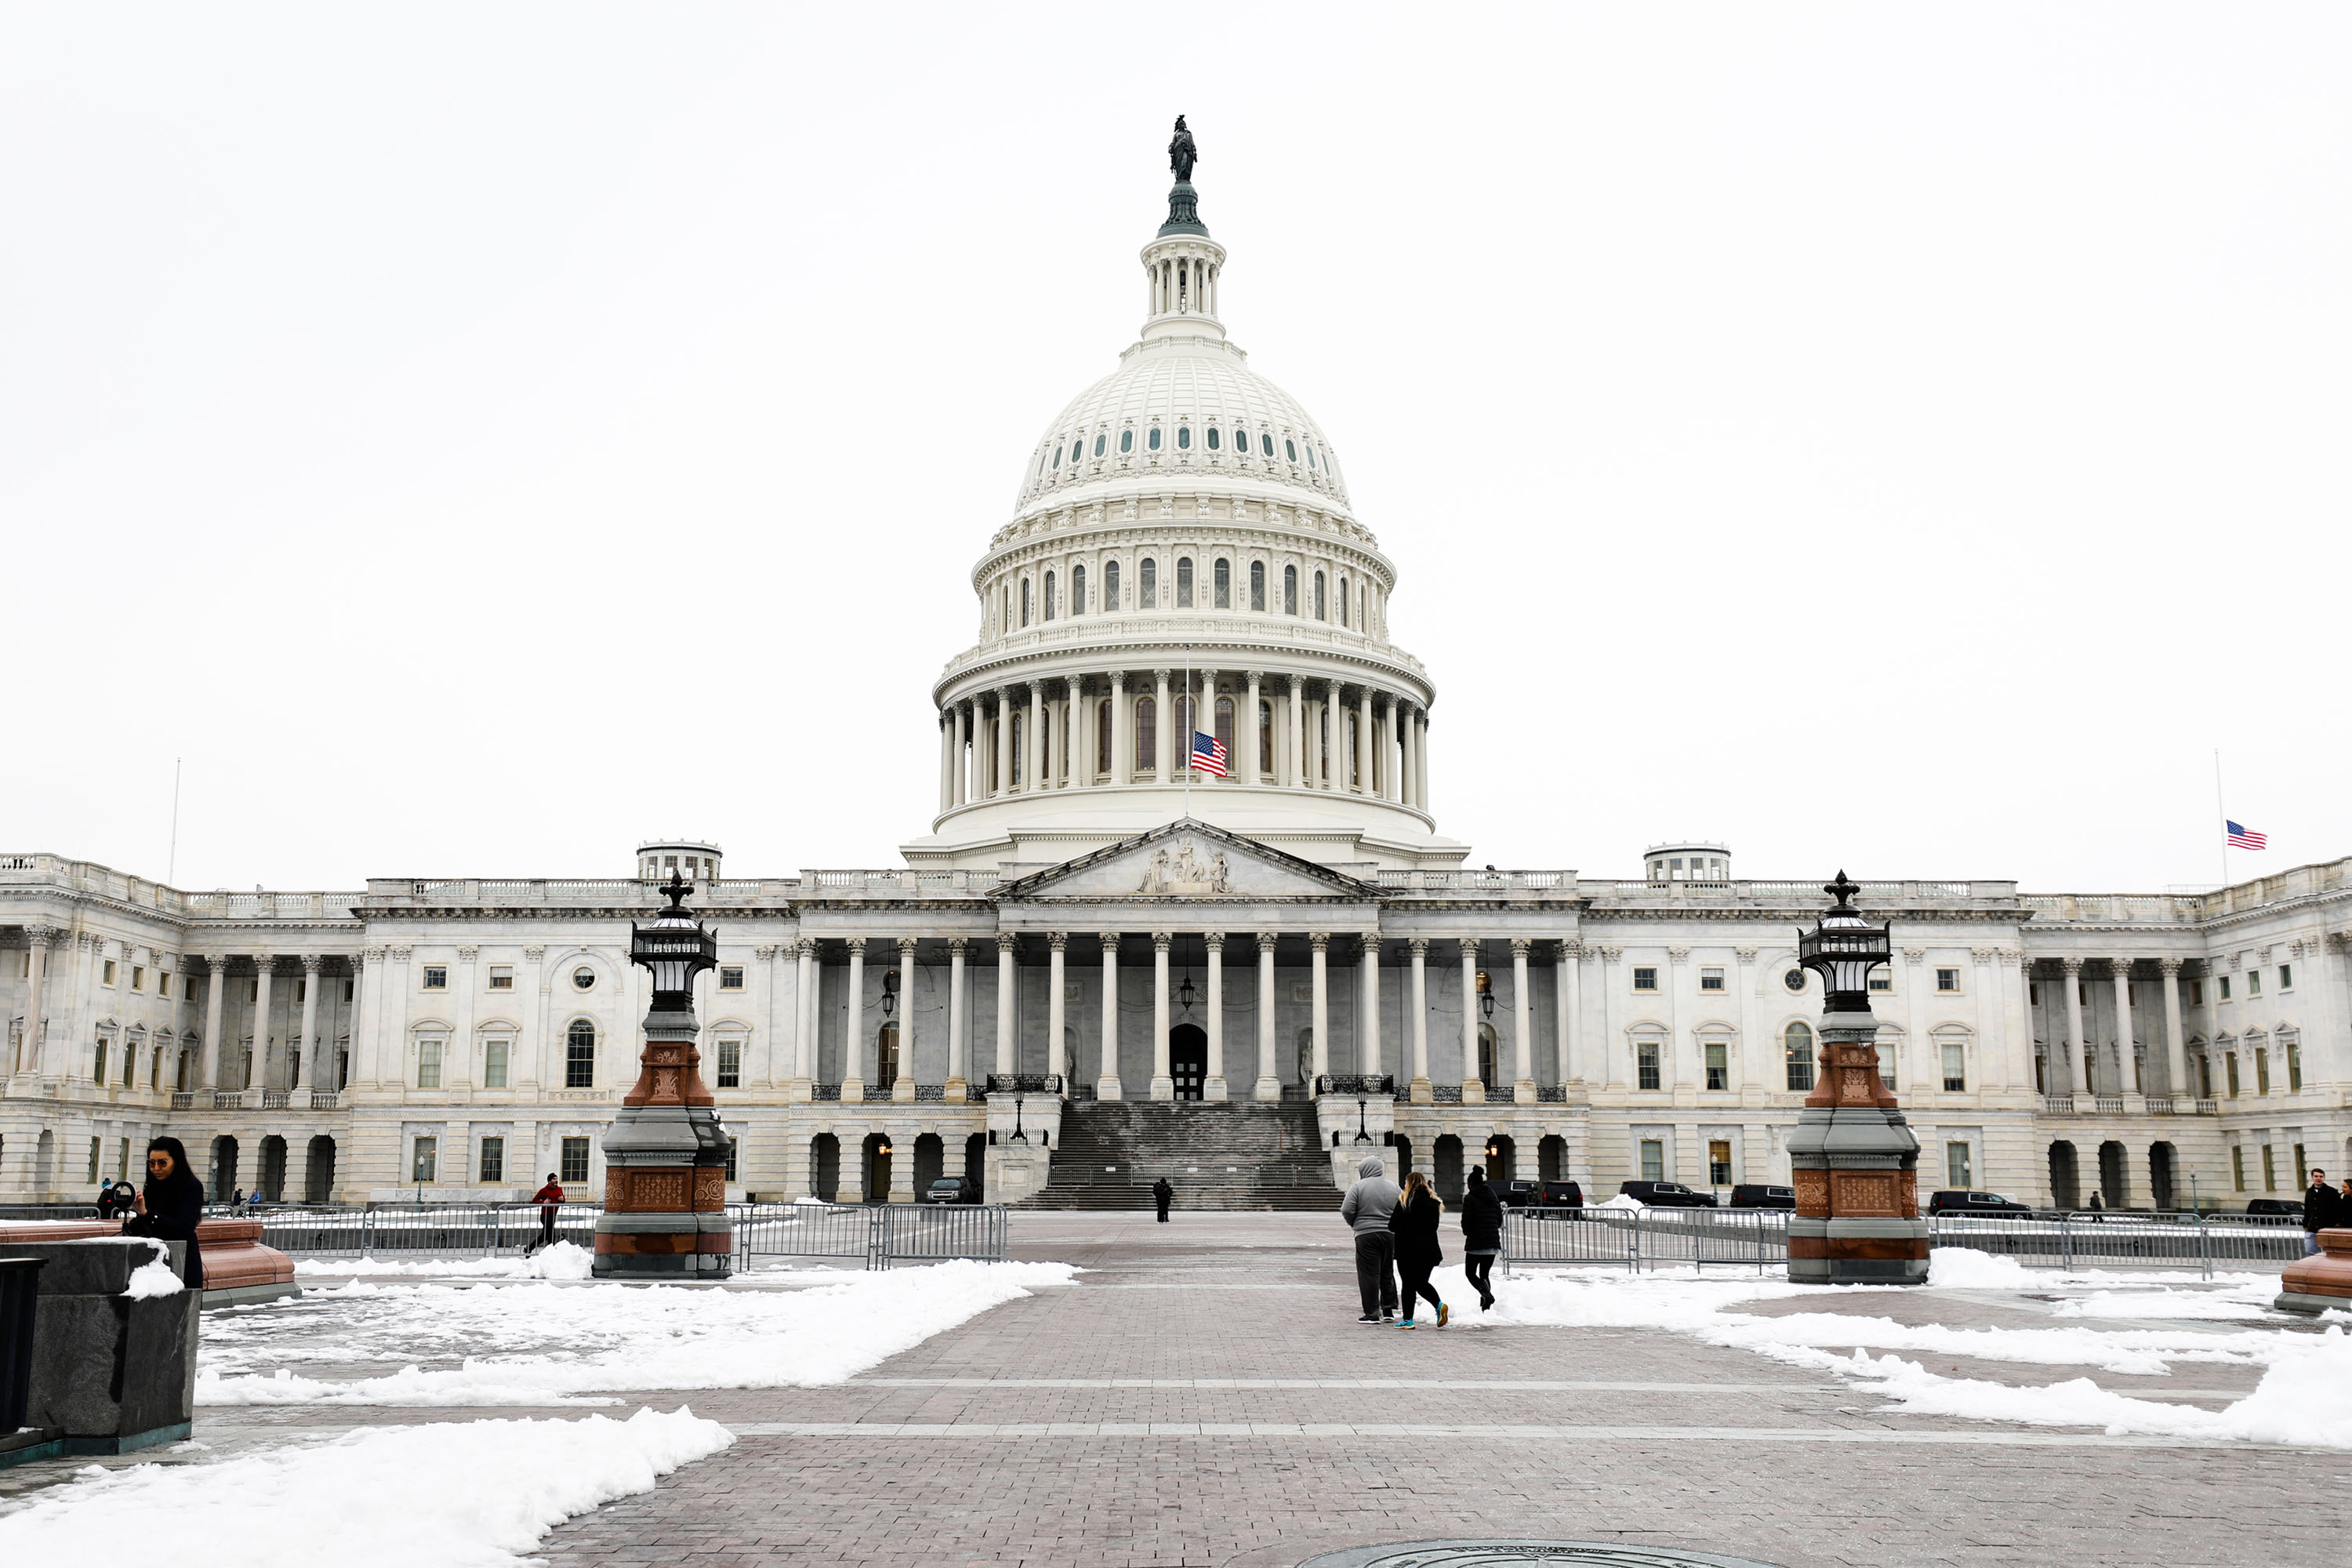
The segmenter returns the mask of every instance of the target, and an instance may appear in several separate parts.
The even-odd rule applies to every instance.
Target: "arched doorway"
[[[2079,1206],[2080,1197],[2079,1175],[2075,1148],[2072,1142],[2063,1140],[2052,1142],[2048,1151],[2049,1181],[2053,1206],[2068,1210]]]
[[[1565,1139],[1559,1134],[1545,1135],[1538,1143],[1538,1179],[1545,1182],[1565,1180],[1566,1149]]]
[[[925,1132],[918,1137],[915,1143],[913,1173],[914,1190],[919,1199],[929,1191],[931,1184],[944,1174],[944,1146],[940,1135]]]
[[[2169,1142],[2158,1142],[2149,1145],[2148,1155],[2152,1206],[2159,1212],[2173,1212],[2177,1205],[2177,1195],[2175,1192],[2175,1148]]]
[[[260,1147],[260,1158],[254,1195],[264,1201],[281,1202],[286,1171],[287,1150],[285,1138],[270,1134],[263,1139]]]
[[[2120,1142],[2111,1140],[2102,1142],[2099,1150],[2100,1192],[2105,1207],[2126,1208],[2131,1206],[2127,1151]]]
[[[812,1139],[810,1148],[810,1185],[811,1194],[829,1203],[835,1201],[839,1184],[839,1144],[835,1133],[820,1133]]]
[[[972,1133],[965,1140],[963,1174],[971,1184],[975,1196],[984,1197],[986,1134],[982,1133]]]
[[[1170,1061],[1174,1100],[1198,1101],[1202,1099],[1207,1068],[1207,1044],[1205,1031],[1196,1025],[1179,1024],[1171,1028],[1169,1038]]]
[[[212,1202],[226,1204],[238,1184],[239,1152],[237,1139],[222,1134],[214,1138],[211,1153],[211,1175],[207,1195]]]
[[[1514,1171],[1516,1152],[1515,1141],[1507,1134],[1495,1133],[1490,1136],[1485,1148],[1483,1162],[1487,1178],[1491,1183],[1503,1184],[1515,1178]]]
[[[866,1203],[887,1203],[889,1194],[894,1152],[888,1135],[874,1132],[864,1139],[862,1149],[862,1167],[864,1177],[863,1197]]]
[[[1459,1203],[1464,1188],[1464,1158],[1461,1139],[1450,1133],[1440,1136],[1433,1144],[1431,1180],[1440,1197],[1449,1203]]]
[[[334,1173],[336,1148],[333,1138],[318,1134],[310,1140],[306,1163],[304,1201],[310,1204],[325,1204],[331,1201]]]
[[[56,1191],[56,1138],[52,1130],[42,1130],[36,1143],[34,1185],[36,1194],[46,1200]]]

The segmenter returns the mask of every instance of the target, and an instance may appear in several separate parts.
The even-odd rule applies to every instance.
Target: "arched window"
[[[1237,427],[1233,434],[1233,441],[1234,447],[1238,455],[1246,456],[1248,452],[1248,440],[1245,430]]]
[[[1298,612],[1298,572],[1296,565],[1285,565],[1284,572],[1283,610],[1286,615],[1296,616]]]
[[[1284,443],[1288,461],[1294,465],[1298,461],[1296,442],[1286,437]]]
[[[1213,426],[1206,430],[1206,444],[1209,450],[1215,451],[1220,450],[1221,441],[1221,432],[1219,428]]]
[[[1133,446],[1133,429],[1122,429],[1119,440],[1119,450],[1122,455],[1131,453]]]
[[[1326,580],[1324,573],[1318,571],[1314,574],[1313,584],[1314,617],[1319,620],[1328,620],[1326,595]],[[1024,625],[1026,625],[1025,587],[1024,583]]]
[[[596,1031],[593,1021],[582,1018],[573,1021],[566,1033],[565,1087],[574,1089],[593,1088],[596,1043]]]
[[[1214,706],[1215,737],[1225,746],[1229,771],[1234,765],[1231,760],[1237,756],[1234,702],[1228,697],[1218,697]]]
[[[1094,440],[1093,455],[1098,458],[1105,455],[1107,437],[1104,434],[1097,434]]]
[[[1120,607],[1120,563],[1115,560],[1105,563],[1102,606],[1106,612],[1114,611]]]
[[[1250,596],[1249,608],[1255,612],[1264,612],[1266,606],[1265,593],[1265,566],[1264,562],[1252,562],[1250,568]]]
[[[1157,608],[1157,582],[1156,561],[1152,558],[1144,558],[1139,564],[1139,608]]]
[[[1156,698],[1143,695],[1136,700],[1135,768],[1139,772],[1151,772],[1156,766]]]
[[[1071,461],[1074,466],[1082,458],[1084,444],[1083,437],[1074,442],[1071,453]],[[1310,450],[1310,460],[1312,455]]]
[[[1180,692],[1176,700],[1174,740],[1175,749],[1189,757],[1192,733],[1197,729],[1196,702],[1190,692]],[[1179,765],[1190,766],[1188,762]]]
[[[1274,455],[1274,439],[1270,433],[1261,433],[1261,443],[1263,454],[1266,458],[1271,459]]]
[[[1082,616],[1087,611],[1087,570],[1083,563],[1071,567],[1070,597],[1070,615]]]
[[[1190,449],[1192,443],[1189,426],[1179,426],[1176,437],[1176,447],[1181,450]]]
[[[1792,1092],[1810,1092],[1814,1087],[1815,1060],[1816,1055],[1813,1030],[1804,1022],[1791,1022],[1785,1027],[1783,1034],[1787,1089]]]
[[[1175,604],[1177,607],[1192,607],[1194,601],[1194,575],[1192,560],[1189,557],[1179,558],[1176,566],[1176,595]]]
[[[1213,608],[1231,608],[1231,565],[1228,560],[1221,558],[1214,562],[1213,570]]]
[[[1052,451],[1052,468],[1058,470],[1061,461],[1061,452],[1057,443]]]
[[[1022,763],[1026,714],[1016,709],[1013,714],[1008,735],[1010,783],[1013,787],[1019,788],[1024,783]]]
[[[1106,698],[1098,702],[1096,716],[1097,740],[1096,773],[1107,776],[1112,769],[1112,711],[1110,702]]]
[[[1307,464],[1311,469],[1317,467],[1315,449],[1309,445],[1307,448]]]
[[[1043,605],[1043,620],[1049,621],[1055,618],[1057,607],[1056,588],[1056,574],[1049,569],[1044,576]],[[1344,605],[1343,602],[1343,622],[1344,618]]]
[[[1364,749],[1360,742],[1359,719],[1357,714],[1351,711],[1346,715],[1344,723],[1347,783],[1350,788],[1361,787],[1360,763]]]
[[[1261,699],[1258,714],[1258,764],[1262,773],[1271,773],[1274,753],[1274,707],[1271,701]]]
[[[1031,601],[1031,581],[1024,577],[1020,584],[1020,605],[1019,625],[1024,627],[1030,624],[1032,611]]]
[[[1339,580],[1338,594],[1339,622],[1344,627],[1349,624],[1349,582],[1343,575]],[[1048,619],[1052,612],[1049,607]]]
[[[1160,449],[1161,444],[1161,429],[1155,425],[1150,431],[1148,437],[1148,446],[1150,450],[1157,451]]]

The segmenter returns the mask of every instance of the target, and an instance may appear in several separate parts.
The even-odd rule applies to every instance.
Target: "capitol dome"
[[[1002,869],[1055,864],[1189,814],[1318,862],[1365,870],[1458,865],[1465,847],[1436,836],[1428,804],[1427,723],[1435,691],[1426,669],[1389,636],[1395,569],[1355,515],[1332,442],[1296,399],[1249,367],[1218,314],[1226,253],[1195,216],[1192,187],[1178,184],[1167,222],[1142,250],[1147,317],[1117,369],[1071,399],[1027,454],[1011,518],[995,531],[971,576],[979,611],[975,644],[950,661],[932,688],[940,722],[940,808],[931,835],[902,847],[914,866]]]

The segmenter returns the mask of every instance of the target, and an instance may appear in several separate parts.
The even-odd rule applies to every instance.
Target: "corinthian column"
[[[891,1086],[893,1100],[911,1102],[916,1099],[917,1069],[916,987],[918,940],[910,935],[898,938],[899,963],[899,1044],[898,1074]]]
[[[1376,794],[1376,770],[1374,763],[1372,694],[1369,686],[1359,687],[1357,731],[1350,752],[1350,760],[1355,775],[1353,789],[1359,795],[1369,797]]]
[[[1528,1104],[1535,1102],[1537,1096],[1533,1069],[1533,1049],[1528,963],[1529,939],[1513,938],[1509,941],[1513,958],[1515,1031],[1514,1052],[1515,1080],[1513,1093],[1515,1102]]]
[[[1115,670],[1108,676],[1111,732],[1111,759],[1110,782],[1115,784],[1125,784],[1131,782],[1132,742],[1129,730],[1129,718],[1124,687],[1125,676],[1123,672]]]
[[[1425,961],[1430,942],[1424,938],[1412,938],[1407,942],[1411,963],[1410,1007],[1412,1016],[1410,1100],[1415,1104],[1431,1104],[1433,1099],[1429,1073]]]
[[[1258,963],[1257,1008],[1258,1076],[1253,1097],[1260,1102],[1279,1101],[1281,1095],[1276,1055],[1276,974],[1275,959],[1277,936],[1274,931],[1262,931],[1256,934]]]
[[[1311,1097],[1317,1092],[1317,1080],[1329,1073],[1327,953],[1329,939],[1328,933],[1313,932],[1309,934],[1311,973],[1311,1016],[1312,1071],[1307,1089]]]
[[[950,1007],[949,1074],[945,1094],[947,1101],[960,1103],[968,1100],[967,1064],[969,1019],[967,1004],[965,960],[969,940],[961,937],[950,939]]]
[[[2179,980],[2182,960],[2166,956],[2158,961],[2163,979],[2167,1037],[2168,1092],[2175,1097],[2195,1098],[2189,1079],[2181,1016]]]
[[[1475,982],[1480,943],[1477,939],[1460,939],[1462,993],[1462,1069],[1464,1104],[1485,1103],[1484,1081],[1479,1073],[1478,999]]]
[[[1305,715],[1304,679],[1295,674],[1287,677],[1289,694],[1289,725],[1285,746],[1286,777],[1279,782],[1290,787],[1303,787],[1309,782],[1307,771],[1307,746]]]
[[[1065,727],[1065,765],[1069,788],[1087,787],[1093,784],[1093,766],[1096,753],[1089,702],[1086,701],[1081,677],[1074,676],[1067,678],[1066,718]]]
[[[1007,1075],[1015,1073],[1015,957],[1018,948],[1018,936],[1012,933],[1000,932],[996,939],[998,950],[998,981],[996,1014],[995,1073]]]
[[[1102,975],[1097,1100],[1113,1101],[1123,1100],[1123,1086],[1119,1074],[1119,1054],[1118,960],[1120,935],[1115,932],[1102,932],[1099,937],[1102,959]]]
[[[257,1075],[264,1088],[268,1087],[268,1026],[272,984],[276,961],[273,956],[265,954],[256,957],[257,990],[253,1016],[254,1021],[253,1068],[247,1078]],[[239,1084],[241,1089],[250,1089],[255,1085],[249,1081]]]
[[[49,948],[57,934],[55,928],[28,924],[27,984],[23,1030],[14,1070],[32,1075],[43,1071],[45,977],[46,963]],[[208,1057],[216,1054],[215,1041],[218,1032],[216,1024],[205,1030],[205,1047]],[[217,978],[208,982],[213,1018],[217,1019]],[[208,961],[212,965],[211,973],[216,977],[220,966],[217,961]]]
[[[1047,1073],[1057,1076],[1066,1075],[1067,1070],[1066,1057],[1065,957],[1069,934],[1064,931],[1048,932],[1049,957],[1048,1035]],[[1061,1093],[1067,1096],[1067,1085],[1066,1077]]]
[[[2063,975],[2066,1033],[2063,1082],[2053,1087],[2053,1092],[2070,1096],[2087,1082],[2081,1005],[2080,973],[2083,961],[2078,957],[2062,957],[2060,961]]]
[[[1262,672],[1253,669],[1246,671],[1246,713],[1237,714],[1236,737],[1242,760],[1241,778],[1255,787],[1259,782],[1265,765],[1260,751],[1259,710],[1261,704]]]
[[[299,962],[304,976],[299,1053],[296,1058],[299,1065],[290,1076],[317,1093],[321,1084],[316,1031],[317,1004],[323,961],[322,955],[311,952],[299,955]]]
[[[1169,983],[1171,932],[1160,931],[1151,934],[1154,954],[1154,992],[1153,1074],[1150,1097],[1158,1102],[1173,1100],[1173,1086],[1170,1062],[1169,1034],[1171,1026]]]
[[[1206,1046],[1207,1053],[1206,1076],[1202,1091],[1203,1100],[1223,1101],[1229,1098],[1224,1072],[1223,1015],[1223,1003],[1222,962],[1224,938],[1223,932],[1209,932],[1205,937],[1207,947]]]
[[[863,937],[851,937],[846,943],[848,961],[846,986],[846,1011],[843,1048],[842,1103],[847,1104],[862,1101],[864,1087],[863,1062],[863,973],[866,941]]]

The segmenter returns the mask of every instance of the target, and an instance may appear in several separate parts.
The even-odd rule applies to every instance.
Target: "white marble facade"
[[[1310,1099],[1328,1131],[1393,1131],[1418,1163],[1482,1163],[1599,1188],[1648,1174],[1703,1186],[1784,1179],[1820,996],[1792,961],[1791,932],[1819,913],[1835,847],[1808,882],[1737,880],[1723,846],[1657,846],[1637,881],[1465,868],[1468,846],[1438,834],[1432,799],[1434,679],[1391,635],[1398,572],[1356,514],[1330,438],[1296,402],[1250,369],[1216,315],[1225,250],[1189,231],[1146,245],[1147,322],[1114,372],[1071,402],[1025,458],[1013,511],[972,570],[977,636],[933,683],[939,737],[936,816],[891,868],[730,878],[714,845],[646,844],[617,879],[386,879],[346,892],[192,893],[57,854],[0,855],[0,1006],[8,1021],[0,1114],[0,1202],[81,1196],[167,1130],[230,1184],[288,1198],[515,1197],[553,1170],[598,1193],[598,1135],[634,1075],[644,980],[625,963],[628,930],[673,867],[693,877],[722,954],[700,995],[706,1074],[739,1141],[735,1193],[912,1198],[919,1179],[972,1169],[1006,1198],[1034,1185],[1069,1098]],[[2021,895],[2010,881],[1865,880],[1862,907],[1892,922],[1898,959],[1877,1002],[1886,1058],[1923,1146],[1922,1189],[1964,1184],[2042,1201],[2137,1204],[2294,1194],[2301,1164],[2352,1165],[2352,859],[2194,895]],[[1184,767],[1192,729],[1224,744],[1227,777]],[[992,1144],[1020,1114],[1031,1142]]]

